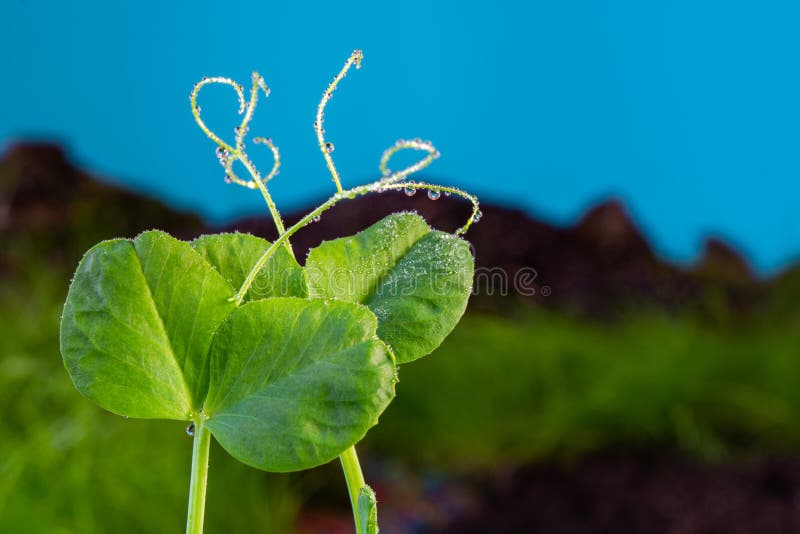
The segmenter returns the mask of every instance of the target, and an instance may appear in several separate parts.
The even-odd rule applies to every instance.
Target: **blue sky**
[[[721,236],[743,250],[761,272],[773,272],[800,258],[800,149],[800,4],[789,2],[690,1],[658,2],[429,2],[328,4],[299,2],[131,3],[4,0],[0,21],[0,62],[4,73],[0,93],[0,145],[31,138],[62,141],[78,164],[219,222],[261,210],[259,195],[224,183],[211,143],[195,128],[187,100],[193,83],[205,75],[227,75],[247,83],[251,69],[261,71],[274,93],[260,105],[251,132],[270,137],[282,148],[283,170],[272,184],[277,201],[287,211],[326,197],[332,188],[312,131],[316,104],[325,86],[355,47],[365,51],[364,67],[348,76],[330,105],[325,125],[345,184],[361,183],[375,176],[379,154],[398,137],[432,139],[443,155],[422,177],[462,186],[479,194],[484,201],[516,206],[557,223],[571,223],[590,205],[609,196],[622,197],[659,252],[680,263],[696,258],[703,236]],[[232,94],[210,89],[201,101],[210,123],[221,131],[231,130],[236,119]]]

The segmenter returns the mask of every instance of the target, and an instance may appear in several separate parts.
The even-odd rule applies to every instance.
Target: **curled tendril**
[[[245,149],[244,142],[258,99],[259,91],[263,92],[266,98],[271,93],[263,78],[257,72],[253,72],[250,99],[245,99],[244,89],[241,85],[229,78],[223,77],[210,77],[204,78],[194,86],[190,97],[193,115],[197,123],[205,134],[218,145],[217,154],[221,164],[225,168],[226,178],[231,182],[250,189],[260,188],[261,177],[250,160]],[[197,102],[198,94],[203,87],[211,84],[220,84],[232,87],[236,93],[239,105],[238,111],[242,118],[241,122],[234,130],[235,135],[233,144],[228,143],[210,129],[202,119],[200,107]],[[249,181],[241,178],[233,171],[233,165],[237,160],[241,161],[252,177]],[[273,168],[269,175],[270,179],[278,172],[279,162],[277,149],[270,141],[269,145],[276,159]]]
[[[340,71],[325,91],[319,104],[314,125],[318,143],[337,189],[336,193],[289,228],[285,228],[280,215],[265,185],[278,174],[281,162],[278,149],[269,138],[255,137],[252,143],[265,145],[272,151],[274,162],[269,174],[262,177],[246,154],[244,140],[257,104],[259,91],[269,96],[270,91],[263,79],[257,72],[253,72],[250,98],[246,100],[243,87],[229,78],[221,77],[204,78],[194,86],[190,96],[193,116],[203,132],[217,144],[217,155],[226,172],[226,178],[231,182],[252,189],[259,189],[266,202],[277,228],[279,236],[268,248],[255,264],[237,293],[231,300],[241,303],[261,268],[280,246],[284,246],[291,252],[289,238],[301,228],[318,219],[320,215],[341,201],[375,192],[379,193],[389,190],[405,190],[409,195],[419,190],[427,190],[432,198],[438,198],[439,194],[455,195],[472,203],[472,213],[464,225],[454,233],[461,235],[482,217],[477,197],[458,188],[410,180],[410,176],[431,164],[439,156],[439,152],[431,142],[418,139],[407,140],[401,139],[383,152],[380,162],[381,177],[374,182],[344,190],[330,153],[333,145],[325,140],[323,124],[325,108],[333,93],[352,65],[359,69],[364,54],[356,49],[350,56]],[[213,83],[231,86],[237,94],[242,121],[235,129],[234,143],[230,145],[208,128],[201,117],[197,99],[200,88]],[[396,153],[408,149],[428,152],[422,159],[398,172],[392,172],[387,168],[391,159]],[[232,167],[236,161],[241,162],[251,176],[251,180],[243,180],[236,175]]]
[[[324,92],[317,109],[317,114],[314,124],[314,128],[317,136],[319,148],[323,154],[326,164],[339,193],[343,191],[339,175],[333,162],[331,155],[333,145],[325,141],[324,134],[324,111],[327,104],[331,98],[339,83],[345,76],[353,63],[359,70],[364,53],[360,50],[355,50],[346,61],[343,67]]]
[[[424,190],[458,196],[468,201],[472,204],[472,213],[464,225],[454,232],[458,235],[463,235],[470,228],[472,224],[480,220],[482,214],[477,197],[465,191],[458,188],[422,182],[405,182],[389,184],[382,181],[371,184],[379,192],[385,190],[401,190],[410,191]]]
[[[237,94],[239,105],[239,114],[243,114],[246,109],[246,104],[244,95],[244,91],[241,85],[229,78],[223,77],[205,77],[193,87],[190,97],[192,112],[195,120],[203,132],[219,146],[225,149],[230,153],[235,151],[234,147],[224,141],[212,131],[207,126],[201,117],[200,108],[197,103],[197,97],[201,89],[207,85],[212,84],[218,84],[227,85],[233,88]]]
[[[243,118],[239,126],[235,127],[236,141],[236,148],[238,153],[245,154],[244,147],[244,138],[249,129],[249,123],[252,118],[258,100],[259,88],[264,92],[265,98],[269,96],[270,91],[263,79],[257,72],[252,72],[252,79],[251,95],[243,114]]]
[[[273,155],[273,167],[268,175],[262,178],[262,182],[265,184],[277,175],[279,171],[281,161],[280,160],[280,154],[278,148],[273,143],[271,139],[262,137],[254,137],[251,141],[255,144],[262,144],[268,147],[271,151]]]
[[[385,150],[381,158],[380,164],[379,168],[382,176],[381,182],[389,184],[398,182],[417,172],[431,164],[433,160],[438,158],[440,154],[439,152],[430,141],[423,141],[420,139],[406,140],[400,139],[393,145]],[[398,172],[393,173],[388,169],[387,165],[393,155],[404,149],[411,149],[428,152],[428,155],[416,163]]]
[[[280,166],[280,159],[278,150],[271,140],[264,138],[254,138],[254,144],[265,144],[272,151],[274,158],[273,168],[267,176],[263,178],[247,155],[244,140],[249,129],[249,125],[257,104],[259,92],[263,92],[265,97],[269,96],[270,91],[260,73],[252,72],[250,98],[246,101],[243,87],[231,79],[223,77],[214,77],[204,78],[193,87],[190,98],[193,116],[203,132],[213,141],[217,144],[217,155],[225,170],[226,180],[232,183],[251,189],[259,189],[269,209],[279,233],[283,233],[285,229],[282,219],[265,184],[277,174]],[[209,128],[201,118],[200,109],[197,103],[197,97],[202,87],[214,83],[232,86],[236,93],[239,103],[239,114],[243,116],[240,124],[234,129],[235,141],[233,145],[226,142]],[[239,177],[232,167],[236,161],[241,162],[250,175],[251,179],[245,180]],[[287,241],[286,248],[292,250]]]

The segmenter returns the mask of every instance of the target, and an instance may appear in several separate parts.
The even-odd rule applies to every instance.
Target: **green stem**
[[[341,462],[348,488],[357,534],[362,534],[358,512],[358,501],[361,488],[365,486],[365,482],[356,451],[354,446],[346,450],[340,457]]]
[[[205,419],[201,415],[195,423],[191,474],[187,521],[186,534],[202,534],[203,528],[209,458],[211,439],[211,435],[205,424]]]

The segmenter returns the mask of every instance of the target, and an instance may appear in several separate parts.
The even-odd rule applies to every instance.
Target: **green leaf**
[[[152,231],[142,234],[134,240],[116,240],[100,243],[88,251],[80,263],[68,293],[61,324],[61,350],[65,365],[77,390],[104,408],[120,415],[145,418],[189,419],[202,403],[207,385],[207,358],[213,335],[220,323],[237,306],[228,300],[234,293],[233,287],[187,243],[177,240],[162,232]]]
[[[399,364],[412,361],[433,351],[453,329],[463,314],[471,291],[474,263],[468,243],[454,235],[431,230],[422,218],[415,214],[402,213],[389,216],[356,235],[325,242],[310,251],[305,267],[310,296],[336,299],[366,304],[379,319],[378,336],[392,347]]]
[[[366,534],[379,534],[377,514],[377,501],[375,492],[370,486],[366,485],[360,489],[357,504],[359,523],[359,532]]]
[[[224,233],[226,234],[205,235],[192,241],[191,245],[217,269],[237,291],[242,284],[253,266],[271,244],[269,241],[249,234],[237,233]],[[246,296],[245,301],[257,300],[272,297],[307,297],[307,292],[303,269],[285,247],[279,247],[259,272]]]
[[[204,409],[212,433],[227,451],[242,462],[267,471],[282,472],[305,469],[330,461],[363,437],[394,396],[395,369],[392,356],[386,345],[375,337],[376,318],[366,307],[344,302],[287,298],[271,298],[246,304],[232,313],[219,328],[211,348],[209,389]]]

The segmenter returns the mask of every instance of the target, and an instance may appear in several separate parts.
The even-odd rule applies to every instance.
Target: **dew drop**
[[[319,222],[321,220],[321,216],[319,215],[317,215],[312,218],[313,222]]]
[[[442,194],[438,191],[434,190],[428,190],[427,195],[430,200],[438,200]]]
[[[225,183],[227,184],[231,184],[233,181],[230,176],[228,176],[226,175],[224,179]]]
[[[125,421],[129,420],[129,416],[123,416],[124,420],[127,420]]]
[[[201,107],[198,105],[197,106],[196,104],[195,109],[198,114],[201,112]]]
[[[195,425],[193,422],[186,427],[186,434],[189,436],[194,436],[195,432]]]
[[[406,195],[410,197],[415,195],[416,193],[416,189],[411,187],[406,187],[404,191]]]
[[[449,196],[447,197],[451,196],[451,192],[449,191],[444,191],[445,196]]]
[[[476,222],[480,221],[483,215],[481,211],[479,210],[478,210],[473,217],[473,221]]]
[[[325,144],[325,148],[326,152],[331,153],[333,152],[335,148],[334,144],[330,142],[326,142]]]

